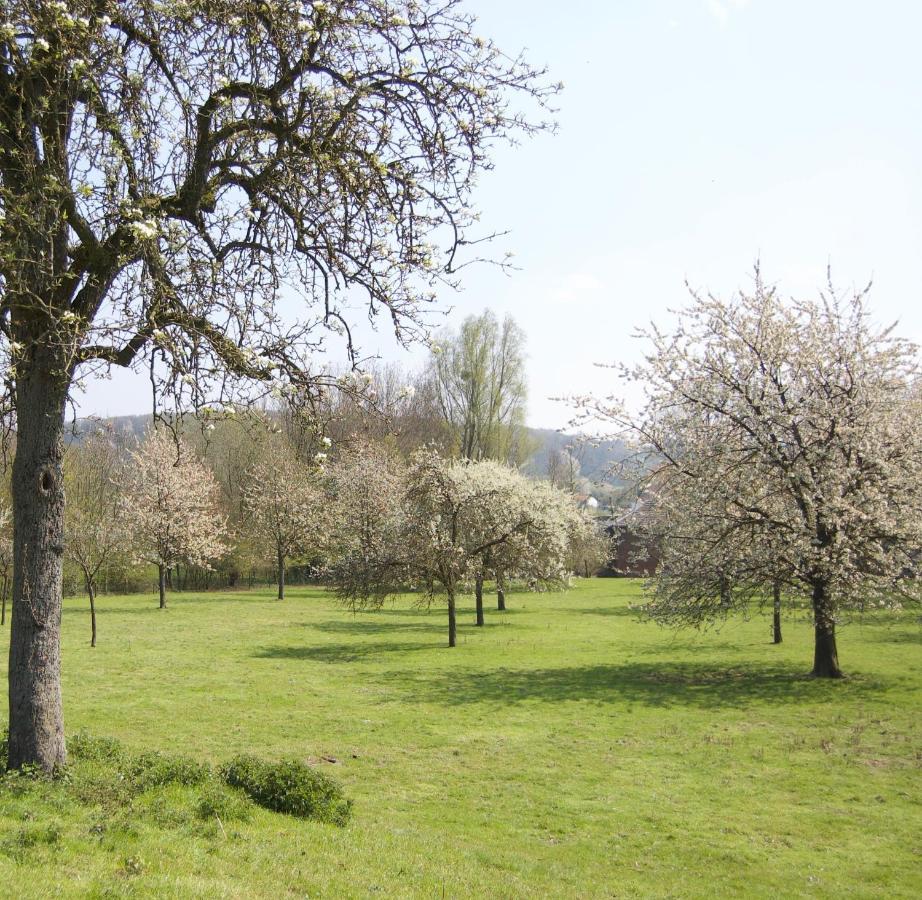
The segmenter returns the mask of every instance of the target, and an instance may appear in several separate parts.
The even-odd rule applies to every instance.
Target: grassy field
[[[121,810],[77,801],[58,784],[18,785],[0,790],[0,895],[7,897],[465,897],[917,897],[922,891],[922,630],[913,615],[848,626],[840,634],[840,659],[850,678],[830,684],[803,677],[811,664],[810,629],[804,620],[788,619],[784,645],[771,645],[768,618],[730,621],[718,634],[676,633],[638,622],[627,606],[639,589],[633,581],[593,580],[557,595],[511,594],[508,613],[489,613],[486,629],[473,628],[473,609],[462,609],[458,649],[447,650],[444,610],[415,610],[410,602],[353,617],[317,589],[296,589],[280,604],[271,592],[172,596],[167,611],[158,611],[153,595],[100,599],[100,647],[88,648],[88,617],[82,600],[67,600],[63,621],[66,727],[119,738],[129,748],[185,752],[216,764],[244,750],[270,759],[293,755],[317,764],[340,781],[356,803],[353,821],[342,829],[257,809],[247,821],[219,822],[194,814],[188,788],[154,789]]]

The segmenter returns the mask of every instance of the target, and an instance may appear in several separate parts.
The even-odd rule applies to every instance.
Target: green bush
[[[215,782],[209,782],[201,790],[195,808],[196,815],[204,821],[216,817],[224,822],[239,821],[245,821],[250,818],[252,807],[248,798],[240,791]]]
[[[344,797],[339,785],[324,774],[296,760],[285,760],[275,763],[267,763],[253,757],[244,755],[236,758],[222,768],[221,776],[228,785],[242,789],[251,799],[265,808],[303,818],[309,818],[341,826],[345,825],[351,814],[352,802]]]
[[[134,758],[129,764],[127,775],[139,791],[143,791],[156,787],[174,784],[193,786],[201,784],[209,779],[212,774],[210,767],[187,756],[166,754],[155,751],[144,753]]]
[[[100,737],[93,737],[84,731],[80,731],[71,737],[67,742],[67,748],[68,756],[73,760],[81,760],[108,763],[114,763],[121,759],[124,752],[120,742],[114,738]]]

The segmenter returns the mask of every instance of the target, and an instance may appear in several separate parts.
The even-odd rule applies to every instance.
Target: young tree
[[[118,490],[122,481],[121,472],[123,462],[110,436],[101,433],[88,436],[83,443],[70,447],[65,458],[64,476],[68,499],[65,521],[66,553],[80,569],[89,600],[91,623],[91,647],[96,647],[97,635],[96,609],[97,579],[100,570],[122,552],[128,550],[124,524],[119,513],[120,504]]]
[[[652,331],[647,359],[628,375],[646,385],[647,404],[638,416],[603,402],[589,402],[589,411],[630,430],[651,452],[649,482],[655,485],[667,549],[650,614],[665,622],[697,625],[723,615],[779,579],[795,581],[811,600],[815,639],[813,674],[818,677],[840,677],[835,628],[849,609],[895,604],[918,595],[919,550],[922,545],[922,439],[916,347],[871,324],[865,291],[842,299],[831,290],[817,301],[783,301],[775,289],[764,284],[757,270],[754,289],[729,301],[696,295],[673,334]],[[678,571],[684,589],[671,590],[671,571]]]
[[[321,459],[310,466],[298,460],[288,442],[278,435],[263,440],[258,461],[247,471],[243,494],[244,510],[248,525],[257,545],[265,552],[270,553],[277,566],[278,600],[284,600],[286,564],[289,559],[319,548],[328,531],[327,500],[319,483]]]
[[[12,518],[8,508],[0,507],[0,625],[4,625],[6,621],[6,609],[13,569],[13,557]]]
[[[213,474],[195,456],[182,440],[176,440],[164,430],[152,430],[131,457],[132,463],[127,470],[120,506],[120,518],[125,524],[136,557],[158,566],[159,608],[166,609],[166,580],[168,571],[179,562],[205,567],[226,552],[226,522],[218,503],[219,490]]]
[[[545,577],[537,568],[539,558],[549,573],[553,564],[538,551],[538,533],[550,540],[556,523],[538,524],[545,509],[536,501],[534,485],[516,471],[492,461],[448,461],[432,450],[423,450],[413,454],[391,539],[361,541],[361,551],[352,553],[348,566],[338,566],[333,575],[340,598],[354,606],[378,606],[390,595],[412,586],[421,586],[426,603],[444,596],[448,611],[448,647],[457,646],[456,602],[459,591],[483,578],[485,559],[518,540],[529,549],[517,552],[517,557],[527,555],[535,567],[534,578]]]
[[[509,316],[500,324],[489,309],[480,315],[466,317],[457,335],[448,334],[433,347],[428,373],[441,416],[453,435],[456,451],[461,458],[470,460],[493,459],[512,465],[524,463],[529,451],[525,421],[527,390],[524,350],[525,336],[521,328]]]
[[[15,411],[18,437],[13,476],[15,534],[8,763],[12,769],[31,762],[49,771],[65,761],[59,670],[63,535],[62,433],[65,407],[75,378],[112,366],[146,365],[158,392],[177,404],[225,398],[248,381],[284,380],[308,388],[319,383],[308,371],[310,352],[332,328],[352,356],[351,315],[339,298],[365,294],[371,315],[383,312],[404,343],[420,334],[434,283],[453,282],[464,248],[476,242],[470,192],[495,142],[544,127],[508,105],[513,94],[544,102],[555,90],[541,85],[541,73],[480,38],[457,0],[345,0],[341,2],[94,0],[49,4],[12,0],[4,5],[0,42],[0,360],[8,393],[2,409]],[[297,321],[282,314],[284,298],[296,296],[307,304]]]

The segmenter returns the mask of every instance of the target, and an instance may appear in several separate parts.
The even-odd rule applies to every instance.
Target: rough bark
[[[449,591],[448,596],[448,616],[449,620],[448,639],[448,647],[455,647],[457,642],[457,635],[456,612],[455,597],[453,591]]]
[[[64,361],[56,354],[39,346],[17,382],[17,450],[13,466],[12,489],[14,520],[14,564],[8,685],[9,697],[9,739],[8,766],[13,770],[32,763],[49,773],[66,762],[60,679],[60,634],[64,540],[63,427],[68,380]]]
[[[159,563],[158,568],[159,604],[159,609],[165,609],[167,605],[166,600],[167,578],[167,571],[165,565]]]
[[[285,584],[285,559],[281,550],[278,550],[277,557],[277,573],[278,595],[277,599],[280,601],[284,599]]]
[[[773,643],[778,644],[782,643],[781,619],[781,586],[779,582],[773,583]]]
[[[485,622],[484,617],[483,588],[483,578],[479,575],[475,581],[476,620],[476,626],[483,626]]]
[[[505,594],[505,583],[502,575],[497,575],[497,607],[498,611],[506,611]]]
[[[838,663],[834,621],[831,612],[827,585],[823,582],[818,582],[813,585],[812,598],[814,617],[815,641],[814,664],[811,675],[822,678],[842,678],[843,674]]]

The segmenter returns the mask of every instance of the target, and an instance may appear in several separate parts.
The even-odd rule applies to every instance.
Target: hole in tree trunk
[[[51,471],[45,470],[41,473],[40,480],[40,488],[43,493],[48,493],[52,490],[53,484],[53,477]]]

